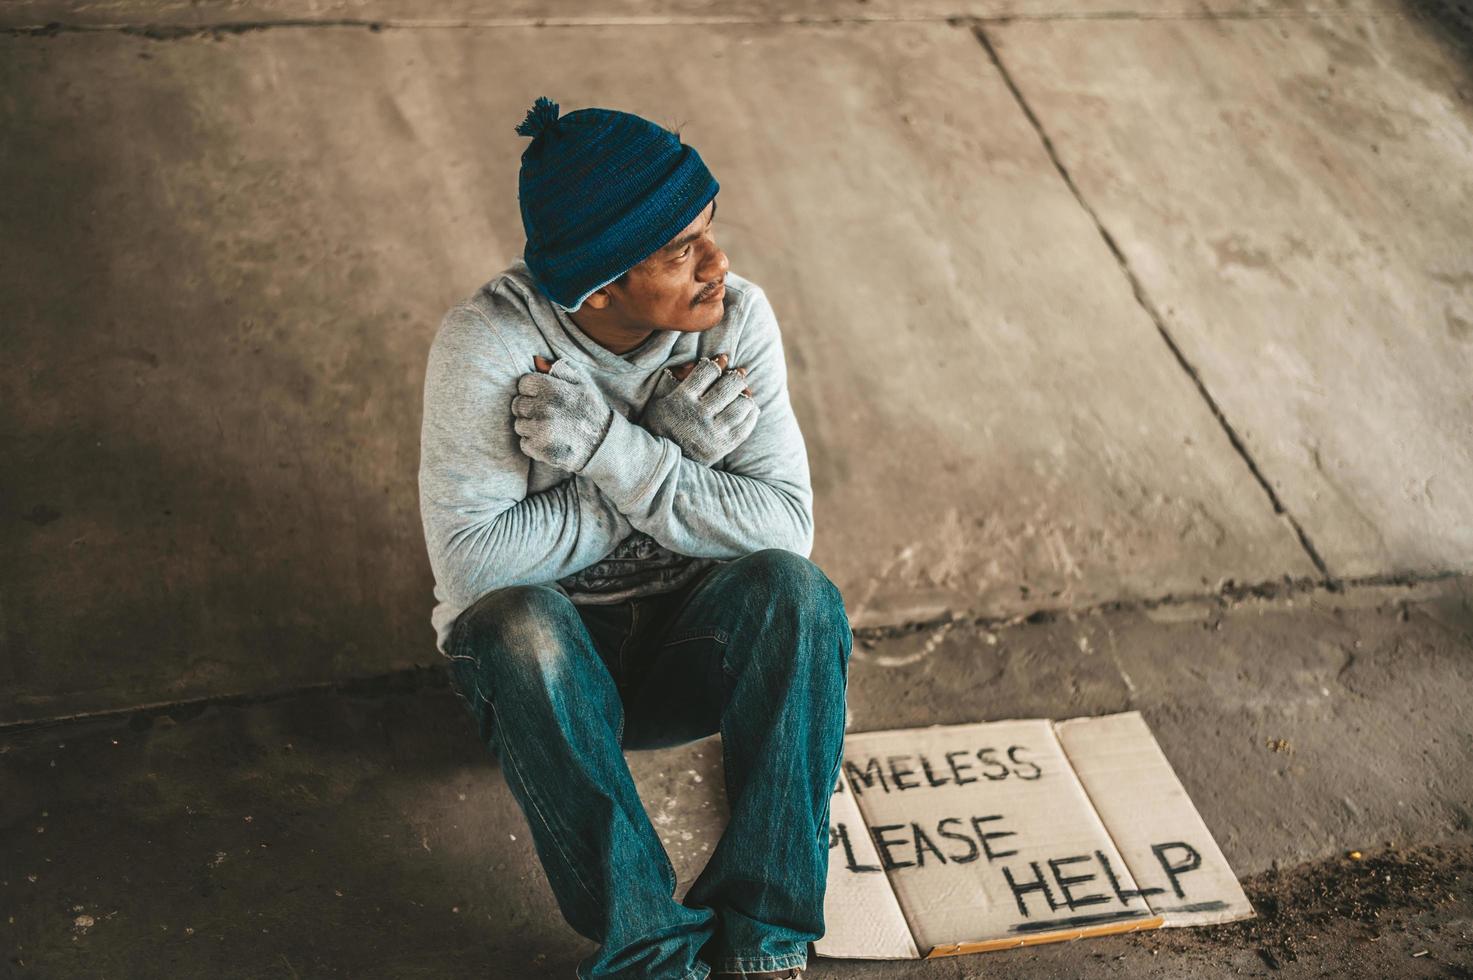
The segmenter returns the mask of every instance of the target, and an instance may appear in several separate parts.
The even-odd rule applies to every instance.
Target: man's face
[[[703,331],[719,323],[724,313],[724,280],[729,267],[727,256],[715,242],[712,226],[716,210],[714,198],[693,221],[659,250],[629,270],[625,278],[604,288],[609,294],[608,308],[621,314],[625,325],[632,328],[690,331]]]

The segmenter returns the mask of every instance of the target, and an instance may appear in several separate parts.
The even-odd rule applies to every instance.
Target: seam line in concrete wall
[[[1087,201],[1058,154],[1051,139],[1005,65],[980,20],[971,20],[971,29],[1037,135],[1054,167],[1080,206],[1090,218],[1130,286],[1137,303],[1151,320],[1161,338],[1193,384],[1234,448],[1268,498],[1275,513],[1283,518],[1293,530],[1301,547],[1330,588],[1338,587],[1327,566],[1300,523],[1288,509],[1265,476],[1197,370],[1174,339],[1123,252],[1095,210]]]
[[[43,38],[76,33],[116,33],[162,41],[247,33],[279,29],[354,28],[378,32],[389,30],[443,30],[530,27],[608,27],[734,25],[776,25],[809,26],[914,23],[946,23],[952,25],[1020,22],[1201,20],[1216,21],[1257,20],[1313,20],[1351,17],[1362,20],[1377,20],[1387,15],[1358,11],[1296,11],[1286,10],[1222,11],[1189,10],[1161,12],[1120,10],[1008,14],[995,16],[943,15],[916,16],[808,17],[804,16],[748,17],[510,18],[449,21],[403,19],[311,18],[216,22],[207,24],[134,23],[81,24],[58,22],[0,27],[0,35]]]
[[[1042,608],[1010,616],[974,616],[858,628],[853,630],[855,640],[882,640],[943,627],[959,627],[999,632],[1016,627],[1052,623],[1067,617],[1084,618],[1095,615],[1140,612],[1199,604],[1228,608],[1232,603],[1253,600],[1272,602],[1321,593],[1352,597],[1358,589],[1413,588],[1468,577],[1465,571],[1444,570],[1373,575],[1346,580],[1332,585],[1326,581],[1288,578],[1248,584],[1225,583],[1218,591],[1105,601],[1084,607]],[[24,732],[127,717],[146,719],[183,712],[189,719],[213,706],[237,707],[271,702],[316,693],[354,697],[380,697],[393,694],[409,694],[432,688],[453,688],[443,664],[432,667],[416,666],[378,675],[302,685],[274,691],[225,694],[16,721],[0,721],[0,738]]]

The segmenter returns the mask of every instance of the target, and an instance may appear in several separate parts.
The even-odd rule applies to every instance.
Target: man
[[[432,619],[453,680],[522,809],[559,908],[573,929],[600,945],[577,968],[581,978],[680,980],[801,976],[810,943],[823,935],[830,795],[840,765],[851,632],[839,590],[812,561],[812,495],[806,449],[789,401],[779,325],[761,288],[733,273],[712,232],[718,182],[678,135],[628,113],[588,107],[559,118],[557,105],[541,97],[516,131],[533,139],[521,157],[520,202],[527,243],[523,257],[444,317],[427,361],[420,475],[421,508],[438,603]],[[638,797],[621,749],[679,744],[720,731],[731,820],[701,875],[677,903],[675,873]]]

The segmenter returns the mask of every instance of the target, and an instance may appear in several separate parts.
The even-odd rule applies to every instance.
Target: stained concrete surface
[[[921,963],[815,961],[811,976],[1473,976],[1473,692],[1469,512],[1468,259],[1471,49],[1448,34],[1463,20],[1412,15],[1390,0],[1136,0],[621,2],[85,2],[0,5],[0,265],[5,351],[0,360],[0,553],[0,962],[14,976],[566,976],[590,947],[559,918],[515,803],[444,680],[429,640],[429,586],[413,493],[422,355],[439,314],[518,252],[513,124],[535,95],[629,108],[681,127],[723,181],[722,245],[774,297],[818,490],[818,561],[841,585],[857,628],[849,712],[854,729],[1141,709],[1261,912],[1251,923]],[[630,754],[631,769],[686,888],[725,825],[718,740]]]
[[[856,21],[941,20],[949,17],[1028,18],[1127,17],[1288,16],[1378,12],[1384,9],[1376,0],[658,0],[439,0],[433,3],[416,0],[206,0],[10,0],[0,8],[0,28],[33,29],[54,25],[65,28],[158,28],[164,36],[183,30],[281,23],[301,24],[370,23],[385,26],[439,26],[544,24],[650,24],[692,22],[715,24],[743,22],[786,23],[850,20]]]
[[[289,29],[161,42],[114,33],[0,38],[0,106],[15,149],[0,158],[6,240],[0,292],[15,311],[1,376],[11,516],[3,526],[7,606],[0,719],[25,719],[320,682],[433,662],[430,587],[415,488],[423,356],[441,313],[520,253],[514,123],[542,91],[573,105],[611,103],[679,122],[723,182],[722,239],[736,269],[767,287],[783,326],[791,392],[813,463],[818,561],[842,588],[856,626],[899,623],[954,611],[1004,615],[1063,605],[1214,590],[1221,583],[1313,576],[1314,567],[1158,334],[998,73],[965,27],[927,23],[412,30]]]
[[[374,699],[312,694],[241,707],[223,706],[13,732],[0,753],[0,833],[0,920],[7,962],[17,977],[253,976],[326,977],[567,976],[592,946],[563,923],[536,859],[524,821],[493,758],[478,744],[464,706],[451,691],[433,687]],[[850,691],[852,729],[1141,710],[1228,859],[1256,896],[1269,895],[1275,869],[1317,859],[1333,865],[1349,847],[1386,858],[1402,885],[1395,849],[1440,843],[1470,861],[1473,705],[1473,580],[1452,580],[1432,586],[1180,604],[1076,616],[998,629],[964,623],[863,644],[855,648]],[[1278,910],[1260,899],[1260,923],[1156,937],[1130,937],[918,963],[811,960],[813,977],[1128,976],[1227,976],[1270,972],[1257,950],[1301,957],[1300,976],[1336,963],[1350,976],[1456,976],[1439,970],[1473,967],[1473,879],[1416,892],[1395,889],[1376,923],[1340,916],[1311,930],[1278,930]],[[726,819],[719,740],[713,737],[670,749],[627,753],[645,806],[677,869],[682,896],[713,848]],[[1313,912],[1313,896],[1300,896],[1283,914]],[[1418,949],[1436,949],[1431,965],[1411,962]]]
[[[1473,206],[1473,63],[1451,47],[1428,42],[1426,26],[1404,18],[1325,18],[1296,22],[1218,22],[1210,31],[1164,22],[1095,25],[1017,24],[991,29],[1004,64],[1042,124],[1083,198],[1111,233],[1170,331],[1236,428],[1252,456],[1336,576],[1470,566],[1473,557]]]

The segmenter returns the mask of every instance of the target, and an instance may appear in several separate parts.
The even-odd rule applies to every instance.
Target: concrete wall
[[[681,128],[723,181],[722,236],[736,269],[767,287],[784,326],[793,395],[813,460],[819,524],[815,557],[843,586],[856,627],[965,615],[1000,616],[1302,578],[1431,574],[1473,562],[1469,400],[1470,340],[1447,325],[1473,323],[1471,193],[1457,166],[1473,154],[1466,65],[1396,13],[1246,4],[1220,22],[1156,4],[1110,25],[1108,45],[1069,7],[1028,8],[1033,22],[981,30],[929,8],[811,6],[824,22],[775,24],[776,9],[675,3],[652,23],[643,6],[578,7],[579,26],[529,27],[523,5],[463,4],[438,8],[473,25],[334,26],[330,18],[412,18],[407,5],[319,4],[316,23],[217,33],[199,25],[289,17],[294,6],[20,2],[0,13],[0,300],[4,301],[0,609],[0,722],[285,688],[436,663],[415,486],[423,357],[441,313],[520,253],[514,126],[535,96],[625,108]],[[1361,103],[1381,91],[1387,103],[1370,114],[1296,114],[1263,128],[1274,88],[1244,89],[1243,80],[1330,67]],[[1221,149],[1257,140],[1282,148],[1272,181]],[[1259,268],[1217,268],[1208,241],[1233,243],[1236,221]],[[1325,152],[1347,173],[1339,211],[1316,210]],[[1275,255],[1255,232],[1300,229],[1311,253]],[[1352,148],[1397,125],[1394,161]],[[1294,310],[1280,330],[1261,311]],[[1213,118],[1205,143],[1190,120]]]

